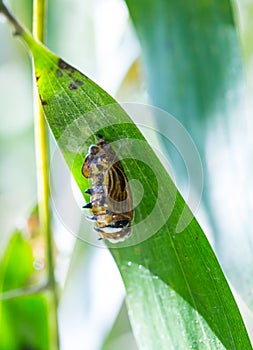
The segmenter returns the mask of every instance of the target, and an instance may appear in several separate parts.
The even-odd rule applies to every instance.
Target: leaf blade
[[[132,242],[138,244],[128,247],[111,249],[126,286],[128,297],[128,303],[140,345],[149,349],[159,345],[161,349],[167,347],[169,341],[172,346],[198,345],[211,348],[214,342],[218,348],[251,349],[251,345],[236,304],[215,256],[201,229],[194,218],[190,224],[181,234],[176,234],[176,226],[185,204],[181,196],[177,193],[174,185],[148,144],[143,143],[143,148],[139,149],[128,144],[133,159],[139,151],[138,159],[145,154],[156,170],[163,187],[163,194],[159,209],[161,218],[167,218],[168,212],[173,209],[169,218],[153,236],[142,242]],[[115,105],[107,111],[98,109],[97,113],[92,113],[94,108],[109,105],[115,101],[94,83],[66,63],[65,79],[60,83],[56,72],[62,61],[39,44],[30,39],[30,48],[34,56],[36,74],[39,78],[38,86],[45,115],[77,182],[83,191],[84,185],[80,179],[81,163],[90,142],[94,138],[93,133],[101,129],[109,141],[124,137],[143,139],[141,134],[119,105]],[[135,176],[142,180],[146,195],[137,215],[137,219],[143,219],[152,207],[149,202],[154,200],[153,194],[157,194],[157,178],[147,167],[139,162],[134,161],[125,167],[128,174]],[[192,322],[199,321],[201,326],[196,333],[192,327],[189,332],[186,321],[183,327],[173,326],[173,320],[167,312],[164,318],[162,314],[170,307],[171,291],[179,295],[172,307],[185,301],[178,311],[181,321],[186,308]],[[80,149],[78,145],[70,144],[61,141],[62,135],[69,126],[82,118],[82,133],[72,135],[75,140],[85,139],[85,146]],[[69,87],[77,79],[83,82],[83,89]],[[185,331],[187,335],[186,339],[178,339],[179,329]],[[162,310],[161,317],[155,318],[158,309]],[[134,267],[133,272],[129,272],[129,264]],[[161,288],[163,293],[159,302],[159,292]],[[49,89],[48,77],[53,80]],[[161,328],[165,339],[160,337]],[[143,234],[134,229],[134,234]],[[151,195],[146,194],[153,188]],[[50,57],[50,61],[42,57]],[[163,308],[161,303],[166,300]],[[152,228],[153,221],[148,228]],[[174,205],[171,209],[171,200]],[[202,334],[201,340],[198,334]],[[190,337],[190,344],[187,338]],[[71,134],[66,135],[71,138]]]
[[[23,348],[34,348],[44,350],[49,349],[49,332],[47,319],[49,310],[48,294],[39,293],[32,295],[24,295],[22,294],[29,285],[29,280],[32,280],[35,273],[33,264],[34,260],[32,252],[32,247],[28,241],[24,238],[22,233],[18,230],[14,232],[1,261],[0,282],[0,293],[12,290],[17,290],[16,296],[5,300],[0,300],[0,321],[1,327],[0,347],[4,350],[10,349],[17,350]]]

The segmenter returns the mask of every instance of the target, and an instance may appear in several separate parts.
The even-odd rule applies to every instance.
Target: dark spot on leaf
[[[42,95],[39,96],[40,98],[41,103],[43,106],[48,105],[47,101],[43,100],[41,96]]]
[[[60,58],[58,64],[59,68],[64,69],[68,69],[68,65],[69,66],[66,62],[61,59]]]
[[[40,78],[40,76],[36,76],[36,80],[37,82]]]
[[[67,63],[61,59],[60,58],[58,64],[59,68],[66,70],[67,70],[71,73],[69,74],[73,74],[75,71],[75,69]]]
[[[141,251],[140,247],[135,247],[134,250],[135,254],[138,255],[142,252]]]
[[[68,87],[69,87],[70,90],[73,90],[78,89],[78,86],[73,83],[70,83]]]
[[[84,84],[83,81],[79,80],[74,80],[75,84],[79,86],[82,86]]]
[[[57,77],[62,77],[63,76],[63,72],[59,69],[57,69],[56,72]]]
[[[41,100],[41,102],[43,106],[48,105],[47,101],[43,100]]]

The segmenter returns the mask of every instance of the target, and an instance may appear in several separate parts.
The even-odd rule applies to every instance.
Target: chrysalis
[[[84,192],[90,195],[90,203],[86,204],[83,208],[87,208],[91,209],[93,215],[86,218],[96,222],[98,227],[93,228],[100,234],[101,238],[105,238],[114,243],[121,242],[131,235],[131,223],[133,219],[133,212],[132,197],[127,178],[121,163],[117,157],[109,142],[105,141],[102,135],[97,135],[99,139],[98,145],[91,145],[82,167],[82,173],[84,177],[91,179],[92,187]]]

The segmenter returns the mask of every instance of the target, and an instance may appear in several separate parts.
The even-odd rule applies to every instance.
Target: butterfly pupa
[[[98,232],[101,237],[106,239],[113,243],[125,241],[131,234],[131,223],[133,219],[133,210],[132,195],[125,172],[121,163],[109,142],[104,139],[102,135],[97,135],[99,139],[98,144],[89,146],[89,151],[85,158],[82,168],[82,173],[84,177],[91,179],[92,187],[84,191],[90,195],[90,202],[83,207],[91,209],[92,215],[87,217],[88,220],[94,221],[97,225],[94,229]]]

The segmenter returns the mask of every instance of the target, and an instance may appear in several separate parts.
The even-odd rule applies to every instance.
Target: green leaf
[[[152,349],[157,348],[168,348],[169,343],[172,347],[183,348],[193,346],[209,347],[213,344],[215,348],[223,348],[222,343],[227,349],[251,348],[239,312],[217,261],[203,233],[195,220],[180,234],[176,234],[176,226],[185,204],[181,197],[178,193],[172,213],[161,229],[149,239],[134,246],[111,250],[122,274],[126,287],[128,304],[137,339],[142,346]],[[91,113],[87,113],[101,106],[113,103],[113,99],[86,77],[36,43],[30,42],[30,46],[34,56],[39,91],[44,111],[50,126],[68,163],[72,165],[73,174],[79,184],[83,181],[79,172],[92,135],[99,131],[111,142],[124,137],[143,139],[138,130],[121,108],[117,105]],[[129,175],[140,180],[144,188],[145,195],[140,206],[136,211],[136,220],[142,220],[152,208],[157,190],[157,180],[163,188],[162,200],[160,202],[159,220],[168,215],[169,203],[174,201],[175,187],[146,142],[141,149],[129,148],[129,154],[133,159],[124,167]],[[68,133],[69,143],[63,142],[60,138],[67,127],[81,117],[82,132],[73,129],[73,134]],[[160,177],[158,180],[152,170],[138,160],[143,158],[148,163],[153,165]],[[143,234],[134,227],[131,240]],[[147,222],[146,228],[149,235],[152,228],[153,222]],[[72,143],[74,138],[77,144],[75,149]],[[85,137],[89,142],[82,145]],[[78,148],[83,145],[82,153]],[[82,184],[82,190],[86,187]],[[73,148],[69,149],[70,143]]]
[[[48,295],[39,293],[35,295],[22,295],[26,292],[23,288],[27,286],[35,271],[33,266],[34,260],[30,243],[24,238],[21,232],[16,231],[13,235],[5,252],[1,261],[0,282],[0,287],[1,296],[5,296],[4,291],[13,291],[13,296],[4,300],[0,300],[0,330],[1,334],[0,341],[0,346],[1,350],[17,350],[29,348],[39,350],[45,350],[49,349],[48,329]]]
[[[240,47],[238,41],[238,36],[233,17],[231,1],[227,0],[213,0],[207,1],[199,0],[161,1],[143,1],[125,0],[141,43],[143,58],[147,80],[150,99],[154,105],[166,110],[178,119],[192,136],[201,156],[204,174],[207,184],[212,181],[212,177],[216,177],[216,168],[213,173],[208,166],[209,156],[207,148],[209,133],[217,133],[217,129],[223,129],[226,138],[229,131],[228,124],[240,98],[240,92],[237,85],[243,80],[243,72]],[[219,249],[219,234],[223,233],[213,210],[215,205],[210,197],[211,190],[210,185],[204,187],[202,197],[207,215],[212,227],[212,231],[217,243],[216,247]],[[168,141],[164,138],[160,138],[164,153],[170,158],[172,158],[177,180],[184,184],[188,179],[182,159]],[[168,124],[165,120],[157,122],[159,130],[168,130]],[[194,185],[198,189],[199,185],[197,181]],[[145,16],[142,15],[145,6]],[[220,146],[227,147],[227,143]]]
[[[143,1],[125,0],[129,10],[142,46],[142,51],[150,90],[150,97],[155,105],[166,110],[175,116],[194,134],[194,129],[203,129],[203,123],[207,122],[211,115],[224,109],[231,100],[227,98],[227,92],[241,77],[242,72],[241,63],[241,58],[230,0],[212,0],[208,1],[196,0],[189,2],[185,0],[176,1]],[[143,9],[145,5],[145,16],[143,16]]]
[[[244,105],[247,95],[241,49],[241,45],[238,39],[238,28],[234,16],[240,16],[245,2],[241,2],[239,10],[240,15],[236,13],[237,8],[232,1],[226,0],[161,1],[142,1],[126,0],[142,49],[142,57],[144,62],[150,99],[155,105],[164,109],[175,116],[184,126],[193,138],[201,155],[205,181],[202,198],[202,202],[205,213],[204,225],[208,222],[216,250],[226,274],[230,281],[252,310],[253,301],[251,293],[253,280],[252,259],[251,204],[246,194],[251,185],[251,180],[245,181],[251,171],[250,137],[247,137],[248,122],[247,109]],[[166,139],[159,138],[164,152],[172,161],[178,183],[183,187],[188,180],[188,175],[181,159]],[[167,120],[157,122],[158,129],[163,131],[169,128]],[[236,199],[236,192],[239,199],[244,197],[244,207],[241,206],[241,201]],[[230,193],[234,193],[234,200],[231,206]],[[246,16],[243,28],[250,22]],[[250,18],[250,7],[248,3],[247,14]],[[231,216],[235,217],[234,221],[228,220]],[[145,16],[142,14],[145,7]],[[196,188],[200,185],[196,182]]]
[[[1,264],[0,273],[0,277],[2,288],[2,292],[9,290],[16,289],[27,286],[29,279],[34,272],[33,261],[34,261],[32,249],[28,241],[24,240],[24,239],[21,233],[17,231],[13,235],[11,239],[5,252],[3,260]],[[22,260],[22,264],[20,263]]]
[[[2,318],[1,327],[2,325],[4,330],[1,335],[0,346],[2,350],[10,350],[8,349],[17,350],[24,349],[49,350],[48,321],[47,321],[50,310],[48,308],[48,302],[47,295],[41,294],[35,294],[37,295],[26,296],[22,296],[8,300],[2,302]]]
[[[183,349],[193,348],[234,349],[251,349],[251,345],[236,304],[216,258],[204,234],[195,219],[179,234],[178,226],[185,204],[166,171],[133,122],[119,105],[104,91],[84,75],[50,52],[42,45],[34,41],[27,32],[20,33],[29,47],[33,56],[39,93],[46,118],[62,152],[81,190],[87,187],[87,182],[83,179],[80,171],[83,160],[90,144],[96,142],[95,134],[99,132],[109,141],[118,153],[123,152],[124,158],[123,165],[129,179],[138,179],[142,185],[144,194],[141,203],[136,207],[131,237],[126,241],[113,246],[108,244],[122,275],[126,287],[128,307],[135,335],[140,348],[151,349],[166,349],[170,348]],[[192,218],[190,211],[186,209],[184,219]],[[149,217],[153,212],[157,210],[155,216]],[[119,144],[112,142],[120,140]]]

